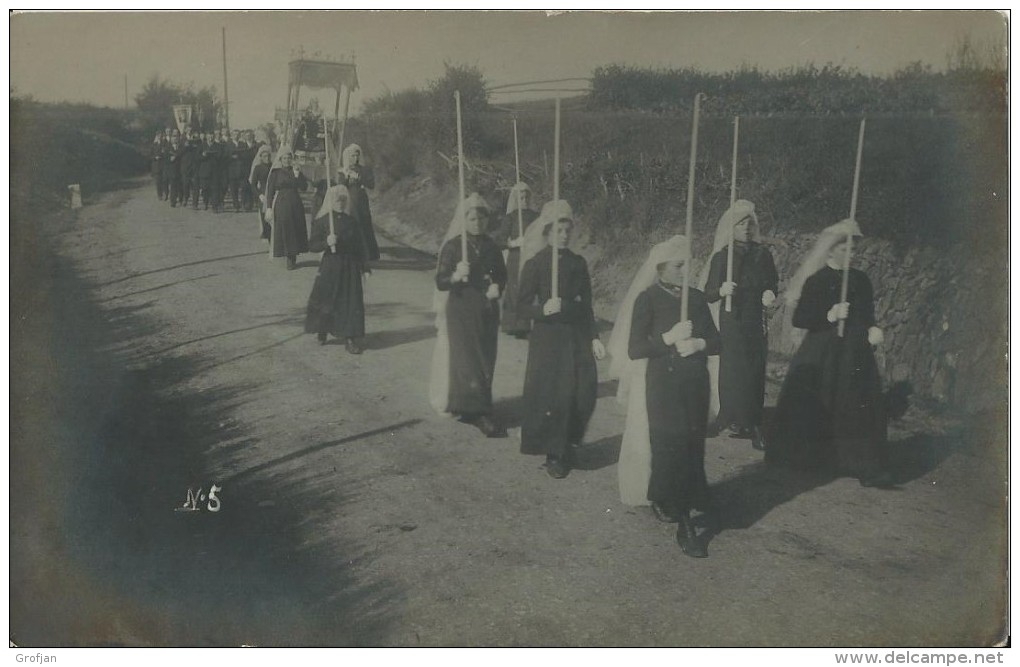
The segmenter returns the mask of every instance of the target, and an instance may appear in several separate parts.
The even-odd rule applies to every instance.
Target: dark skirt
[[[878,368],[865,329],[848,327],[845,338],[839,338],[835,330],[808,333],[792,360],[782,388],[765,460],[798,469],[859,477],[868,476],[884,467],[887,424]]]
[[[660,358],[650,361],[646,377],[646,403],[649,419],[649,434],[651,453],[651,471],[647,496],[648,500],[675,510],[708,509],[709,491],[704,467],[705,443],[709,402],[709,375],[703,359],[696,363]]]
[[[446,307],[450,374],[448,412],[459,415],[477,415],[490,413],[492,406],[492,383],[496,360],[499,314],[498,303],[486,298],[484,293],[471,287],[463,287],[450,291]]]
[[[516,310],[519,290],[520,256],[520,248],[509,248],[507,258],[507,267],[508,277],[502,301],[502,310],[501,327],[503,332],[512,335],[526,334],[531,328],[531,319],[519,317]]]
[[[308,252],[308,234],[303,204],[297,189],[280,189],[277,194],[274,208],[273,257],[293,256]]]
[[[521,452],[527,454],[549,454],[562,457],[570,445],[580,445],[595,407],[597,396],[597,369],[591,349],[591,339],[584,327],[568,324],[536,322],[529,338],[529,347],[522,403]]]
[[[721,348],[719,366],[719,395],[720,401],[719,422],[724,425],[736,424],[742,427],[761,426],[764,401],[767,353],[767,342],[763,336],[724,329],[721,335]]]
[[[323,254],[318,273],[308,301],[305,328],[306,333],[328,333],[340,338],[359,338],[365,335],[365,313],[362,280],[361,262],[342,255],[334,255],[328,252]]]

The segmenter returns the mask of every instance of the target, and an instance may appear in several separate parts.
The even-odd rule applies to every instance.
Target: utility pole
[[[129,109],[128,92],[128,79],[126,73],[124,79],[124,100],[125,110]]]

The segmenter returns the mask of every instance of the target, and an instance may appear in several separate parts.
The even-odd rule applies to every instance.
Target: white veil
[[[433,294],[433,307],[437,336],[431,363],[429,390],[430,403],[434,410],[441,415],[449,415],[449,342],[447,324],[447,304],[449,293],[435,288]],[[440,254],[448,241],[459,236],[464,230],[464,217],[471,208],[481,208],[491,213],[489,206],[478,193],[474,193],[459,203],[446,233],[440,246]]]
[[[651,469],[651,456],[645,382],[647,359],[630,360],[628,351],[634,304],[639,295],[657,280],[657,265],[663,262],[681,259],[690,261],[690,244],[684,236],[678,235],[652,247],[648,257],[635,276],[619,309],[609,341],[609,352],[611,356],[610,376],[619,380],[617,401],[628,407],[618,466],[618,481],[621,501],[628,506],[648,505],[647,492]]]

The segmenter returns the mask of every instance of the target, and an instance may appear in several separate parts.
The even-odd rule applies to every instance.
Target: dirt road
[[[899,428],[894,450],[902,483],[896,491],[864,490],[854,480],[816,481],[767,470],[745,440],[711,439],[706,467],[721,509],[722,530],[711,542],[708,560],[686,559],[674,542],[672,528],[618,502],[615,465],[624,419],[601,364],[600,398],[579,468],[562,481],[547,477],[540,458],[521,456],[516,439],[487,440],[473,428],[433,415],[426,390],[432,342],[432,258],[389,241],[367,289],[367,352],[358,358],[302,332],[304,306],[316,271],[317,257],[304,255],[296,272],[268,259],[253,216],[168,208],[145,183],[110,193],[77,214],[38,221],[19,247],[12,315],[12,633],[19,645],[747,645],[930,645],[987,643],[998,635],[1002,613],[1004,445],[985,432],[961,437],[924,431],[925,421]],[[501,335],[495,392],[502,417],[515,426],[527,344]],[[189,488],[195,491],[201,511],[182,512]],[[208,511],[210,484],[218,484],[219,512]]]

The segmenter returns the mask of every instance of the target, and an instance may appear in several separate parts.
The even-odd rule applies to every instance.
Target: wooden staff
[[[700,111],[700,104],[701,92],[695,95],[693,119],[687,200],[685,234],[689,247],[693,247],[692,236],[693,205],[695,192],[695,173],[698,139],[698,130]],[[681,321],[688,321],[688,312],[690,273],[690,256],[684,266],[684,272],[681,303]]]
[[[461,211],[462,221],[461,248],[462,252],[462,261],[468,262],[466,211],[462,209],[466,197],[465,190],[464,155],[463,152],[463,139],[460,96],[460,92],[455,90],[454,95],[456,106],[457,137],[458,151],[459,189],[460,200],[457,208]]]
[[[739,134],[739,115],[734,118],[734,132],[731,175],[730,208],[735,203],[737,194],[737,166]],[[727,263],[726,281],[732,283],[733,279],[734,230],[735,224],[730,229],[730,238],[728,246]],[[725,308],[726,312],[731,312],[732,308],[732,295],[726,295]]]
[[[336,236],[336,232],[332,201],[328,201],[330,197],[329,193],[331,172],[330,167],[330,148],[331,138],[328,129],[328,124],[324,114],[322,116],[324,135],[326,178],[326,190],[325,195],[329,206],[328,215],[329,213],[330,231],[331,235]],[[336,253],[336,243],[330,245],[333,252]]]
[[[516,116],[513,120],[515,158],[516,180],[515,189],[517,193],[517,207],[518,227],[519,239],[523,239],[524,232],[523,227],[523,216],[521,208],[521,192],[519,186],[521,179],[519,160],[519,151],[517,125]]]
[[[521,244],[519,252],[523,254],[523,242],[524,238],[523,219],[523,214],[521,204],[521,192],[519,186],[521,182],[521,178],[519,162],[519,151],[517,125],[517,118],[513,117],[513,122],[515,157],[516,180],[515,187],[517,194],[517,206],[518,228],[519,233],[518,240]],[[518,261],[518,276],[519,278],[523,270],[524,261]]]
[[[857,150],[850,213],[850,219],[855,220],[857,205],[863,146],[866,119],[862,118],[860,125]],[[853,243],[853,235],[852,230],[848,232],[842,279],[840,303],[846,302],[848,295],[848,287],[850,266]],[[845,320],[841,319],[838,325],[838,336],[843,338],[845,329]]]
[[[560,116],[561,102],[558,96],[555,101],[554,149],[554,180],[553,197],[554,201],[559,201],[559,191],[560,137],[561,133],[560,124]],[[554,299],[558,298],[559,256],[558,247],[556,243],[557,222],[555,219],[551,228],[552,240],[552,264],[551,297]]]

